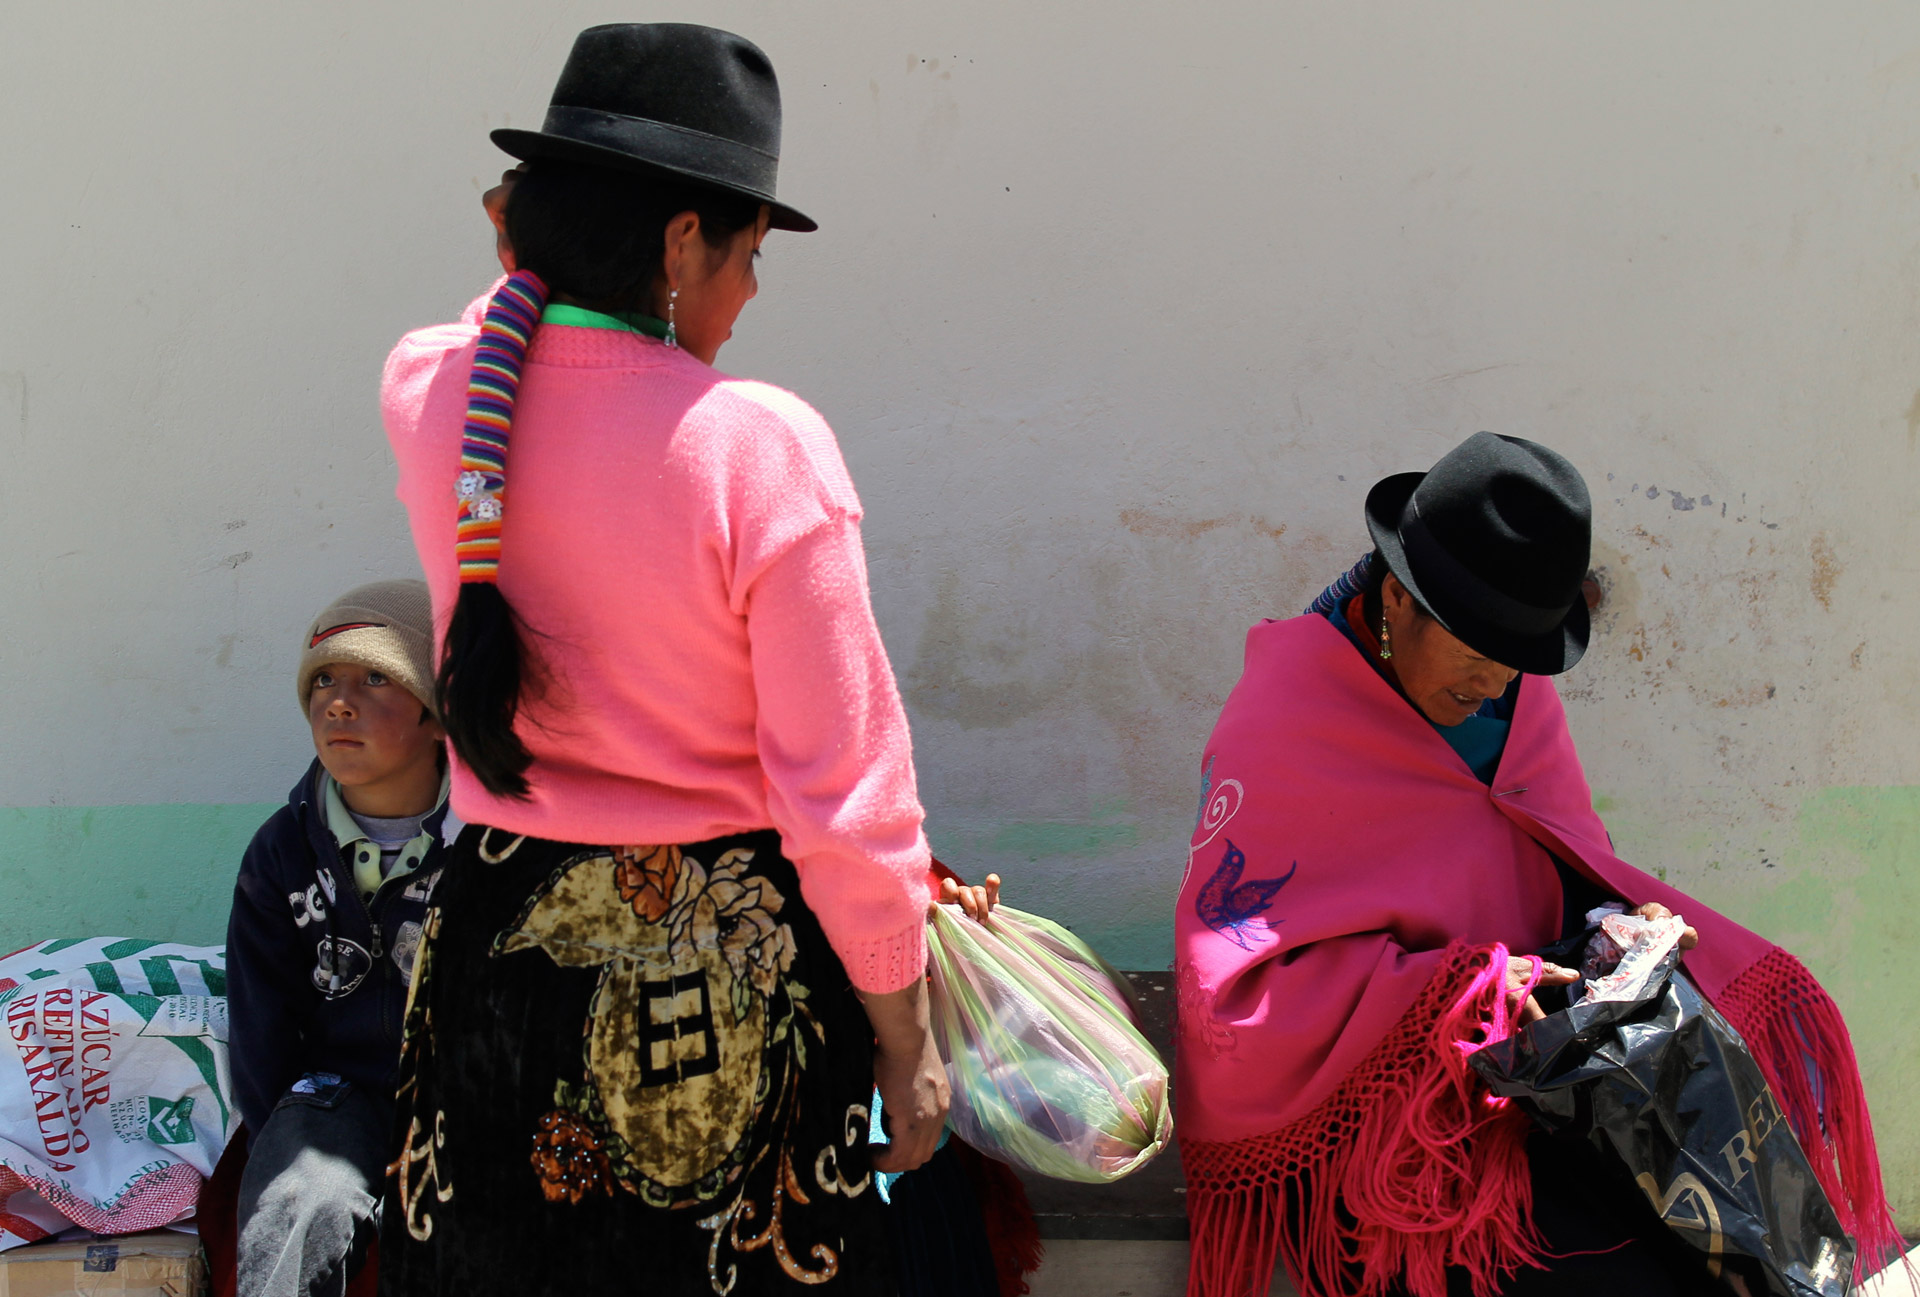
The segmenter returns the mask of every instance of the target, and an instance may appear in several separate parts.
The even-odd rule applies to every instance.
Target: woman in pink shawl
[[[1851,1044],[1835,1004],[1791,955],[1619,859],[1598,817],[1551,678],[1573,666],[1588,645],[1589,494],[1571,463],[1536,443],[1480,432],[1423,473],[1388,476],[1369,492],[1365,514],[1377,550],[1296,618],[1259,623],[1248,635],[1244,669],[1204,750],[1202,799],[1176,918],[1181,1027],[1177,1090],[1194,1246],[1188,1297],[1266,1294],[1276,1253],[1306,1297],[1609,1293],[1611,1297],[1726,1291],[1644,1200],[1582,1147],[1530,1137],[1527,1117],[1485,1093],[1465,1056],[1538,1012],[1534,986],[1572,980],[1529,954],[1583,926],[1587,909],[1612,898],[1650,913],[1679,912],[1690,925],[1684,968],[1752,1049],[1868,1266],[1898,1250]]]

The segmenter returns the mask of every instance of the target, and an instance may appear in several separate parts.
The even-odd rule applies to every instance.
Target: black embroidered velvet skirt
[[[740,1297],[815,1289],[825,1296],[864,1297],[894,1292],[883,1206],[871,1178],[867,1137],[872,1080],[870,1027],[842,966],[800,896],[796,874],[771,831],[685,846],[607,847],[554,843],[469,825],[460,838],[435,893],[405,1025],[395,1148],[383,1209],[379,1286],[388,1295],[659,1293]]]

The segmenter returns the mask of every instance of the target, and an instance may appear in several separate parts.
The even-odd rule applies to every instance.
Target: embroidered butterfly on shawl
[[[1297,872],[1298,862],[1294,862],[1285,875],[1276,878],[1241,881],[1247,862],[1243,852],[1228,838],[1220,865],[1202,886],[1194,900],[1196,914],[1207,927],[1226,937],[1245,950],[1252,950],[1276,921],[1263,915],[1277,894]]]

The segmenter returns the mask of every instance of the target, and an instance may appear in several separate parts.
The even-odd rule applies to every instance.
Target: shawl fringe
[[[1478,1297],[1492,1297],[1503,1280],[1543,1255],[1545,1244],[1531,1223],[1531,1184],[1524,1146],[1530,1124],[1523,1112],[1488,1094],[1466,1063],[1468,1054],[1509,1034],[1506,948],[1454,944],[1420,997],[1369,1056],[1313,1112],[1270,1134],[1231,1142],[1183,1141],[1192,1247],[1187,1297],[1265,1297],[1277,1255],[1304,1297],[1378,1297],[1399,1283],[1416,1297],[1446,1297],[1448,1266],[1464,1268]]]
[[[1837,1005],[1801,963],[1777,946],[1724,988],[1712,1002],[1737,1030],[1760,1066],[1846,1232],[1858,1242],[1855,1283],[1903,1256],[1905,1247],[1886,1198],[1869,1112],[1848,1030]]]

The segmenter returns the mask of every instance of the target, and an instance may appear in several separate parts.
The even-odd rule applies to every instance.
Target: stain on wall
[[[1810,591],[1823,611],[1831,612],[1834,590],[1843,570],[1838,560],[1833,546],[1826,533],[1822,531],[1815,534],[1811,542],[1811,564]]]

